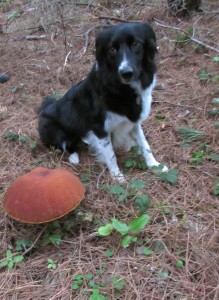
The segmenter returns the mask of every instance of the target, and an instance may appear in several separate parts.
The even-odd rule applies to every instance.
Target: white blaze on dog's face
[[[148,23],[139,24],[122,24],[116,27],[113,27],[103,31],[98,36],[96,42],[96,56],[98,64],[101,68],[107,66],[114,70],[116,76],[118,76],[121,83],[128,84],[138,81],[143,69],[147,72],[147,70],[151,71],[152,63],[154,60],[155,53],[157,52],[156,39],[154,32]],[[151,72],[156,73],[155,68]]]

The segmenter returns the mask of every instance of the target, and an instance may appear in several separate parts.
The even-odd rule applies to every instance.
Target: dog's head
[[[96,56],[98,67],[101,68],[105,66],[116,74],[122,84],[130,84],[139,80],[143,73],[154,73],[156,70],[154,59],[155,53],[157,52],[156,39],[155,34],[151,26],[147,23],[124,23],[112,27],[99,33],[96,39]]]

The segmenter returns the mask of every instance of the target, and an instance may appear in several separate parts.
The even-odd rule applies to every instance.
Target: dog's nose
[[[134,77],[133,76],[134,73],[132,67],[125,67],[127,68],[123,68],[119,70],[119,73],[122,78],[126,80],[130,80]]]

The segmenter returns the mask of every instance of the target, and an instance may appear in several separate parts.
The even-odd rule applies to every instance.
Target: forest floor
[[[155,300],[168,299],[203,300],[219,298],[219,172],[218,164],[219,158],[218,106],[219,90],[219,21],[218,0],[203,1],[202,11],[180,19],[170,14],[166,1],[142,1],[138,0],[114,1],[61,1],[50,0],[19,1],[0,1],[0,73],[7,72],[10,80],[0,85],[0,227],[0,300],[7,300],[71,300],[102,300],[106,299],[119,300]],[[157,159],[175,170],[170,178],[164,178],[147,169],[134,151],[130,153],[118,152],[118,161],[127,178],[127,182],[124,186],[113,182],[104,166],[95,162],[86,149],[81,152],[81,163],[75,167],[71,165],[66,154],[47,149],[41,144],[37,129],[38,118],[36,111],[44,97],[51,94],[62,95],[74,84],[86,77],[95,60],[95,34],[107,25],[127,21],[132,22],[148,20],[156,32],[159,48],[157,82],[164,84],[164,89],[154,91],[152,110],[149,119],[142,125]],[[75,211],[56,221],[43,225],[27,225],[13,220],[5,214],[2,204],[6,190],[15,179],[36,167],[66,168],[80,177],[85,187],[85,198]],[[112,218],[128,225],[133,220],[142,215],[150,216],[150,222],[136,235],[129,247],[123,247],[121,243],[124,238],[117,230],[104,237],[98,235],[98,228],[111,223]]]

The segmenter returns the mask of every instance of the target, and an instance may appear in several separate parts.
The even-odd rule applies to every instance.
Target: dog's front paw
[[[78,164],[79,162],[79,157],[78,153],[74,152],[74,153],[70,155],[68,159],[70,160],[68,161],[72,164]]]
[[[125,183],[126,181],[125,177],[124,176],[120,171],[119,173],[113,174],[112,178],[119,183]]]
[[[160,162],[155,161],[157,162],[152,163],[154,164],[149,166],[148,167],[153,170],[153,168],[159,170],[159,172],[163,173],[168,172],[169,168],[168,167],[164,165],[159,163]]]
[[[160,164],[162,167],[161,172],[164,173],[169,171],[169,168],[167,166]]]

